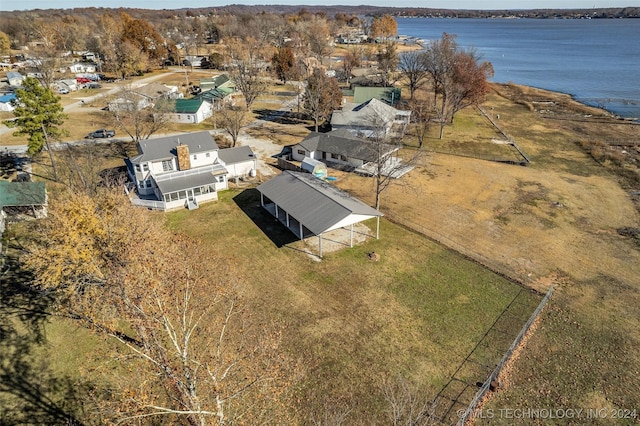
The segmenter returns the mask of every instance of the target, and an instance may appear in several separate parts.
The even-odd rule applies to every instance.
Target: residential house
[[[236,88],[235,83],[227,74],[222,74],[217,76],[209,78],[201,78],[199,81],[199,86],[202,91],[211,90],[209,89],[226,88],[233,89],[234,92]]]
[[[150,106],[154,106],[160,99],[176,99],[181,97],[176,86],[166,86],[157,82],[153,82],[143,86],[122,92],[120,95],[110,102],[108,106],[110,110],[132,111],[145,109]]]
[[[97,70],[97,65],[93,63],[85,62],[77,62],[75,63],[74,63],[68,67],[71,73],[75,74],[84,73],[95,73]]]
[[[360,135],[366,137],[403,137],[406,126],[409,124],[411,112],[407,111],[399,110],[377,99],[373,98],[363,103],[348,103],[344,104],[341,110],[337,110],[333,112],[330,122],[333,130],[346,129],[356,135]]]
[[[205,131],[142,141],[138,143],[138,155],[129,159],[128,166],[130,176],[135,183],[140,199],[148,202],[137,202],[152,208],[164,210],[183,207],[195,208],[200,203],[217,199],[217,191],[227,189],[226,168],[218,162],[218,146],[208,132]]]
[[[219,157],[219,149],[209,132],[203,131],[141,141],[138,144],[138,155],[130,158],[126,161],[130,178],[135,184],[137,197],[132,195],[132,203],[150,208],[164,210],[186,207],[190,209],[197,208],[201,202],[217,200],[217,192],[228,188],[227,178],[228,170]]]
[[[169,120],[173,122],[182,123],[189,123],[198,124],[212,116],[213,112],[212,104],[199,97],[188,99],[175,99],[171,108],[172,111],[169,115]]]
[[[235,89],[230,87],[220,87],[208,90],[202,92],[195,97],[199,98],[211,104],[214,111],[215,110],[219,110],[223,105],[228,104],[234,105],[233,93],[235,93]]]
[[[319,240],[319,257],[323,255],[322,249],[323,235],[328,232],[344,228],[351,232],[350,246],[353,246],[353,235],[354,225],[368,219],[377,218],[376,237],[378,237],[380,212],[331,184],[308,173],[289,171],[285,171],[280,174],[261,184],[256,188],[260,193],[260,205],[284,225],[300,239],[317,236]]]
[[[4,232],[5,226],[5,221],[8,216],[15,216],[39,218],[46,217],[47,213],[47,198],[45,182],[18,182],[0,181],[0,235]]]
[[[377,164],[379,158],[394,164],[398,160],[391,155],[398,150],[400,146],[388,144],[380,144],[354,136],[351,132],[345,129],[341,129],[325,133],[312,132],[300,142],[292,147],[292,159],[298,161],[304,161],[306,157],[321,161],[333,167],[349,171],[358,171],[372,168],[369,164]]]
[[[9,71],[11,72],[7,72],[6,76],[9,86],[13,87],[17,87],[22,86],[22,83],[25,77],[20,73],[15,71]]]
[[[382,101],[389,105],[394,106],[400,101],[401,95],[401,89],[392,87],[377,87],[359,86],[353,86],[353,103],[360,104],[374,98]]]
[[[66,88],[70,91],[76,91],[79,89],[79,85],[76,79],[62,79],[64,80],[60,80],[55,83],[58,87],[59,88]]]
[[[15,93],[11,92],[9,93],[4,93],[0,94],[0,111],[12,111],[15,109],[12,102],[15,99],[17,99]]]

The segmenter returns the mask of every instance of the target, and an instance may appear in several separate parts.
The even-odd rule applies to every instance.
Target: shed
[[[327,168],[326,164],[318,160],[309,157],[305,157],[301,164],[301,168],[305,171],[312,174],[318,178],[323,178],[327,176]]]
[[[355,224],[371,218],[377,218],[376,237],[379,238],[379,219],[382,213],[334,186],[307,173],[291,171],[284,171],[279,175],[258,186],[261,206],[283,224],[300,239],[304,239],[310,236],[317,236],[319,240],[319,256],[322,257],[322,236],[325,232],[346,227],[350,227],[350,246],[353,247],[353,229]]]

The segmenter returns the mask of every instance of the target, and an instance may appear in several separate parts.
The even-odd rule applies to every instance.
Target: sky
[[[148,9],[169,9],[211,7],[218,7],[230,4],[267,4],[290,5],[355,5],[390,6],[389,0],[343,0],[339,2],[312,0],[277,0],[269,1],[233,0],[229,2],[202,0],[177,1],[173,0],[26,0],[22,1],[10,0],[0,0],[0,11],[18,10],[45,9],[64,9],[78,7],[102,7],[113,8],[124,7]],[[482,1],[474,0],[404,0],[401,7],[415,7],[453,9],[480,9],[484,10],[503,9],[583,9],[595,7],[599,8],[640,6],[640,0],[486,0]]]

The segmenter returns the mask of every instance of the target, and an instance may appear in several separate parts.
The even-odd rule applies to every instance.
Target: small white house
[[[13,71],[9,72],[7,72],[7,79],[9,86],[13,87],[17,87],[22,86],[22,83],[25,77],[21,73]]]
[[[83,73],[94,73],[98,70],[96,64],[87,62],[78,62],[69,66],[69,68],[70,72],[74,74]]]
[[[213,105],[202,98],[193,98],[191,99],[176,99],[174,102],[173,111],[169,116],[169,120],[173,122],[182,123],[197,124],[202,122],[213,115]]]

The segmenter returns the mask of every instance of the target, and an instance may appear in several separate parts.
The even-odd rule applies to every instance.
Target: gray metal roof
[[[213,184],[217,182],[217,176],[227,174],[226,169],[220,165],[212,165],[184,171],[179,171],[172,173],[166,173],[155,177],[155,181],[162,194],[166,194],[174,192]]]
[[[303,147],[308,151],[321,151],[336,154],[341,154],[351,158],[362,160],[368,162],[377,161],[377,148],[383,148],[382,157],[398,149],[398,147],[390,144],[385,144],[380,146],[376,143],[359,138],[353,135],[349,130],[343,129],[339,129],[326,133],[319,133],[313,132],[298,144]]]
[[[329,229],[337,223],[352,214],[362,215],[371,217],[382,216],[382,213],[367,205],[331,184],[308,173],[285,171],[279,175],[256,187],[261,193],[296,219],[314,234],[319,235]]]
[[[346,103],[341,110],[334,111],[330,121],[332,125],[350,125],[371,126],[375,125],[375,120],[382,120],[383,123],[391,123],[394,119],[399,110],[377,99],[373,98],[365,102],[359,104],[355,103]]]
[[[202,132],[187,133],[160,138],[146,140],[138,142],[138,151],[140,155],[129,158],[133,164],[150,161],[156,161],[176,157],[176,153],[175,149],[177,145],[188,145],[190,154],[218,150],[218,147],[215,141],[208,131],[200,131]]]
[[[254,153],[250,147],[246,145],[236,147],[223,149],[218,152],[218,158],[226,165],[234,164],[257,159]]]

